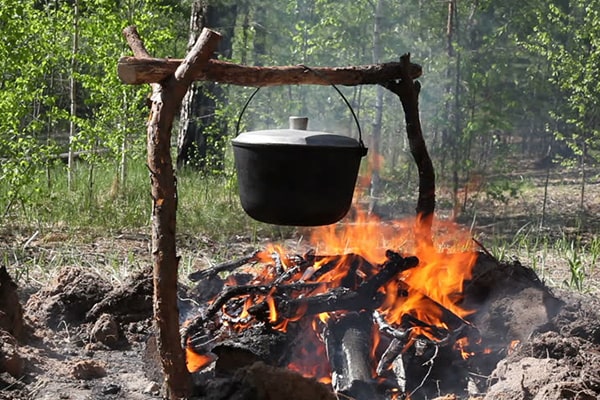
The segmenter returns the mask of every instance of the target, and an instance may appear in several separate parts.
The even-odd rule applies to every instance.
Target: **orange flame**
[[[278,318],[276,309],[275,302],[272,296],[267,296],[266,300],[269,307],[269,321],[273,323],[277,321]]]
[[[186,365],[189,372],[192,373],[200,370],[204,368],[210,364],[214,360],[214,356],[209,355],[205,354],[198,354],[188,347],[186,347]]]
[[[475,355],[475,353],[471,351],[467,351],[466,349],[469,344],[468,338],[464,337],[459,339],[458,339],[455,344],[455,349],[459,350],[461,354],[461,357],[465,360]]]
[[[400,280],[406,283],[412,290],[409,297],[398,297],[397,293],[401,282],[391,281],[385,288],[385,300],[381,310],[389,323],[399,323],[402,315],[410,313],[423,322],[445,328],[444,324],[441,320],[442,312],[438,304],[460,317],[467,317],[472,311],[460,308],[464,281],[471,278],[471,271],[477,257],[469,232],[449,221],[435,220],[433,227],[433,240],[423,240],[423,222],[420,218],[389,222],[384,222],[363,211],[357,211],[355,222],[345,224],[329,225],[315,229],[312,233],[311,244],[317,249],[317,253],[332,254],[359,254],[371,263],[378,264],[385,262],[387,249],[400,250],[405,254],[415,255],[419,260],[418,267],[407,270],[402,275]]]

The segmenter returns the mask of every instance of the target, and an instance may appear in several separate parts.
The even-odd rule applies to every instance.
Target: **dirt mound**
[[[110,284],[97,274],[90,272],[78,267],[64,267],[53,280],[41,290],[30,298],[25,307],[26,313],[32,324],[39,324],[52,329],[58,329],[61,324],[67,325],[80,323],[84,319],[86,314],[94,305],[102,300],[111,289]]]
[[[581,295],[570,292],[562,291],[558,294],[565,304],[552,320],[542,331],[534,333],[530,339],[521,343],[514,352],[500,362],[490,378],[490,386],[485,398],[491,400],[531,400],[554,399],[588,400],[597,399],[600,393],[600,301],[594,297]]]
[[[142,359],[147,338],[151,335],[152,295],[152,285],[148,283],[148,272],[134,275],[121,286],[114,287],[106,280],[97,274],[75,267],[66,267],[59,271],[58,276],[29,298],[24,308],[27,335],[19,346],[5,331],[0,331],[0,359],[7,361],[0,364],[0,399],[118,399],[148,399],[159,393],[160,386],[146,377],[147,366]]]

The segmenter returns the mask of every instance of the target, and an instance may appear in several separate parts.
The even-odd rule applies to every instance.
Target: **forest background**
[[[550,253],[558,254],[566,268],[556,281],[584,290],[598,290],[587,278],[598,274],[599,245],[596,192],[600,154],[600,0],[506,1],[450,0],[441,2],[373,0],[369,1],[289,0],[261,1],[5,0],[0,11],[0,212],[2,216],[2,262],[14,266],[19,278],[60,264],[99,237],[114,237],[147,231],[151,212],[145,154],[148,85],[122,85],[115,72],[119,57],[131,54],[120,32],[125,26],[136,25],[151,55],[181,59],[203,25],[224,34],[218,58],[247,65],[347,66],[397,61],[404,52],[423,68],[420,102],[423,131],[437,173],[438,212],[475,227],[482,225],[491,250],[500,257],[524,251],[530,265],[544,272]],[[297,229],[260,224],[246,217],[240,209],[230,146],[240,111],[253,89],[203,82],[191,87],[173,136],[173,150],[177,165],[180,235],[195,238],[188,245],[196,250],[208,243],[226,259],[225,244],[237,237],[255,243],[263,237],[282,238],[298,237]],[[370,156],[361,173],[362,203],[386,219],[414,214],[417,174],[406,140],[404,116],[396,96],[377,86],[340,87],[359,117]],[[310,128],[356,135],[356,127],[345,104],[331,87],[287,86],[261,89],[240,123],[244,130],[286,126],[287,116],[301,114],[311,117]],[[575,188],[554,218],[548,187],[554,183]],[[64,243],[70,251],[60,253],[27,249],[34,240],[39,243]],[[125,270],[136,262],[132,252],[108,261]],[[194,268],[196,252],[183,267]],[[510,213],[509,224],[498,223]],[[535,207],[523,200],[533,196]]]

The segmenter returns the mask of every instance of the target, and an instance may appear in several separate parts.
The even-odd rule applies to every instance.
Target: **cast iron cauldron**
[[[312,226],[332,224],[343,218],[350,208],[361,159],[368,152],[361,140],[329,133],[306,130],[308,118],[302,117],[290,117],[290,128],[247,132],[239,134],[232,142],[238,181],[241,204],[247,214],[258,221],[279,225]],[[358,126],[360,139],[360,127],[354,112],[350,108]]]

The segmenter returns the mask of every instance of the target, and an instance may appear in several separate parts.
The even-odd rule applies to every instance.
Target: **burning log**
[[[371,372],[371,367],[372,329],[373,324],[370,313],[363,312],[361,313],[348,313],[338,320],[333,317],[327,325],[324,335],[328,358],[332,369],[332,386],[335,392],[357,399],[377,399]]]
[[[198,332],[202,326],[212,319],[216,313],[220,311],[227,302],[234,298],[242,296],[247,296],[255,294],[260,294],[265,295],[275,290],[279,293],[287,293],[293,291],[298,291],[315,288],[324,285],[321,283],[314,283],[297,282],[285,285],[246,285],[229,287],[224,291],[219,294],[205,312],[200,314],[196,317],[188,322],[181,330],[183,346],[193,344],[197,339],[194,334]],[[268,312],[268,305],[265,303],[259,303],[263,305]],[[248,311],[252,315],[260,314],[257,312]],[[265,317],[256,319],[265,320],[269,319]],[[235,322],[242,322],[240,321],[232,321]]]
[[[210,304],[194,319],[188,320],[183,336],[185,346],[210,361],[216,359],[215,370],[227,374],[259,360],[271,365],[287,367],[313,377],[330,378],[335,392],[355,398],[390,398],[402,393],[410,395],[427,391],[420,386],[430,386],[431,379],[436,379],[447,366],[446,357],[460,357],[461,352],[455,346],[456,340],[465,336],[474,328],[465,320],[458,304],[462,298],[459,287],[444,293],[449,297],[438,297],[417,279],[426,270],[429,255],[424,256],[425,261],[388,250],[383,264],[373,264],[361,255],[353,253],[334,256],[317,255],[313,252],[290,256],[278,249],[263,251],[223,264],[202,275],[205,279],[215,275],[216,270],[233,270],[246,263],[262,263],[245,279],[237,279],[234,273],[227,278],[227,286],[210,300]],[[375,325],[382,335],[375,341]],[[297,361],[311,358],[314,364]],[[446,262],[446,257],[441,255],[440,263]],[[325,331],[319,331],[327,320]],[[440,356],[444,362],[436,362]]]
[[[287,299],[281,299],[277,304],[277,311],[279,316],[285,318],[292,318],[302,315],[311,315],[342,310],[349,311],[374,310],[382,304],[383,296],[378,291],[382,286],[401,272],[414,267],[418,265],[418,259],[414,257],[402,257],[396,253],[388,251],[388,260],[379,272],[353,290],[342,286],[332,289],[325,293],[307,297]],[[250,314],[257,315],[266,312],[268,308],[267,304],[264,302],[248,309]]]
[[[379,376],[384,376],[389,379],[390,375],[391,376],[399,390],[403,392],[405,391],[405,374],[403,366],[403,363],[396,363],[396,361],[406,346],[406,342],[399,339],[394,338],[390,343],[382,355],[376,369],[376,374]],[[394,371],[390,373],[387,373],[396,366],[400,368],[399,372]]]
[[[287,293],[295,291],[300,291],[308,289],[314,289],[321,286],[324,286],[324,283],[312,282],[296,282],[284,285],[277,285],[273,284],[267,285],[249,285],[230,287],[226,291],[221,293],[207,311],[204,318],[209,319],[231,299],[242,295],[259,294],[268,294],[269,292],[278,293]]]
[[[374,312],[373,316],[375,320],[380,332],[393,338],[382,355],[376,368],[376,374],[379,376],[385,376],[392,375],[396,382],[398,388],[403,392],[405,388],[404,383],[405,377],[403,369],[397,373],[388,374],[388,371],[392,369],[395,365],[403,366],[402,363],[396,364],[395,362],[404,350],[409,339],[412,328],[409,328],[405,330],[400,330],[393,327],[385,321],[384,317],[379,312]]]

